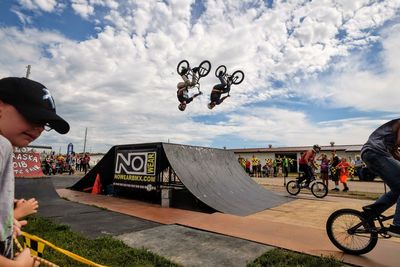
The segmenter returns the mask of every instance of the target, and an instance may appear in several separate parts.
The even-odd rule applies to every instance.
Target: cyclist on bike
[[[202,94],[202,92],[197,93],[190,97],[189,96],[189,88],[193,87],[197,84],[198,80],[197,74],[198,70],[198,66],[192,69],[193,76],[192,74],[192,79],[190,82],[188,75],[187,76],[188,70],[187,68],[182,68],[180,74],[183,80],[183,82],[179,82],[177,85],[177,97],[180,104],[178,105],[178,109],[182,111],[186,110],[186,105],[193,101],[194,98]]]
[[[299,171],[304,173],[304,175],[299,177],[298,180],[298,184],[301,184],[305,179],[306,181],[305,187],[308,187],[310,183],[311,179],[314,175],[313,174],[313,168],[316,169],[317,167],[314,161],[316,154],[319,153],[321,149],[319,145],[317,145],[317,144],[313,146],[313,148],[305,152],[304,152],[299,161]]]
[[[362,159],[369,169],[380,177],[389,187],[391,191],[384,194],[373,204],[363,207],[364,212],[367,218],[375,217],[382,213],[396,203],[397,204],[392,226],[391,224],[388,231],[389,235],[400,237],[400,163],[400,153],[399,149],[400,145],[400,118],[385,123],[379,127],[370,135],[368,140],[362,148],[361,153]]]
[[[232,83],[232,77],[228,75],[227,81],[225,80],[223,71],[220,71],[218,77],[220,81],[220,84],[214,85],[210,96],[210,103],[209,103],[207,108],[212,109],[217,105],[221,104],[229,95],[230,87]],[[229,93],[227,95],[221,98],[221,95],[225,93]]]

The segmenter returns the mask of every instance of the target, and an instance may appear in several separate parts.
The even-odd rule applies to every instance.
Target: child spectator
[[[53,129],[62,134],[69,132],[69,124],[56,114],[55,103],[48,89],[40,83],[24,78],[9,77],[0,79],[0,212],[0,266],[38,266],[39,262],[35,261],[30,255],[29,249],[26,249],[20,254],[14,258],[13,253],[13,235],[20,233],[20,227],[26,223],[26,221],[16,221],[15,216],[25,216],[27,213],[19,213],[18,208],[23,203],[17,204],[16,214],[14,216],[14,179],[12,159],[12,146],[21,147],[25,147],[40,136],[44,129],[49,130]],[[29,203],[35,206],[35,199]]]
[[[336,167],[339,171],[340,169],[339,179],[341,183],[342,183],[344,187],[343,192],[347,192],[349,189],[347,185],[347,179],[349,175],[349,173],[348,169],[351,165],[347,162],[345,157],[343,157],[341,161]]]

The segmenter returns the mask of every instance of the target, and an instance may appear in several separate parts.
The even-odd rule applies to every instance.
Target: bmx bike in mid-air
[[[211,65],[210,61],[206,60],[202,61],[197,67],[192,68],[187,60],[183,60],[178,63],[177,67],[177,71],[180,76],[185,75],[189,78],[192,79],[192,78],[194,74],[194,69],[198,73],[196,83],[193,87],[196,87],[200,93],[200,84],[199,82],[200,78],[204,77],[208,75],[211,69]]]
[[[233,84],[237,85],[241,83],[244,79],[244,72],[240,70],[237,70],[235,71],[231,74],[227,74],[227,69],[225,65],[220,65],[215,71],[215,76],[219,78],[221,75],[225,82],[225,83],[230,85]],[[229,96],[229,91],[228,94]]]

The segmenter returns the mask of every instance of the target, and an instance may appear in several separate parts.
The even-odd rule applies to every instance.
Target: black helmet
[[[317,150],[317,148],[319,152],[321,149],[321,147],[317,144],[316,143],[313,147],[313,150]]]

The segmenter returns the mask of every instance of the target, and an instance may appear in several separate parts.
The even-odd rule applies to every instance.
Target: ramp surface
[[[172,144],[163,143],[163,149],[170,164],[181,181],[193,195],[209,206],[221,212],[236,215],[244,216],[277,206],[290,201],[287,197],[280,196],[272,192],[268,191],[251,179],[238,162],[233,152],[221,149]]]

